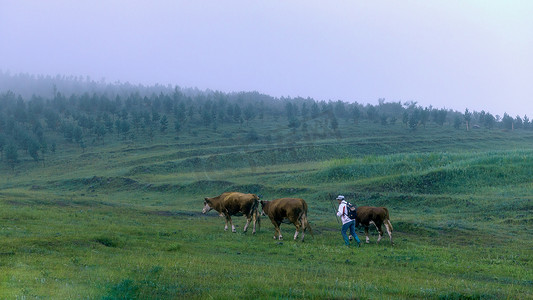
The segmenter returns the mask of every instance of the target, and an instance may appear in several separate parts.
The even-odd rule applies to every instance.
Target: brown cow
[[[366,238],[366,243],[369,243],[369,235],[368,233],[370,224],[374,224],[379,232],[379,236],[377,242],[378,244],[383,236],[383,231],[381,226],[384,224],[387,230],[387,232],[390,238],[391,245],[394,245],[392,235],[393,228],[390,222],[388,208],[382,207],[358,206],[357,211],[356,224],[362,224],[364,227]]]
[[[292,223],[295,225],[296,229],[294,236],[294,240],[296,240],[300,231],[302,232],[301,241],[304,242],[305,230],[308,228],[313,236],[312,230],[307,219],[307,210],[308,208],[306,203],[303,199],[297,198],[283,198],[270,201],[260,201],[264,212],[270,219],[275,228],[275,232],[274,239],[278,239],[280,240],[283,238],[280,230],[281,223]]]
[[[237,192],[227,192],[212,198],[206,197],[204,200],[204,207],[202,211],[204,214],[214,209],[218,212],[220,216],[224,216],[226,221],[225,227],[224,231],[228,230],[228,221],[232,228],[232,232],[236,232],[235,227],[232,223],[231,216],[240,216],[245,215],[247,219],[247,222],[244,228],[244,232],[246,232],[251,221],[253,224],[253,232],[255,235],[256,229],[256,223],[260,222],[258,213],[259,197],[254,194],[245,194]]]

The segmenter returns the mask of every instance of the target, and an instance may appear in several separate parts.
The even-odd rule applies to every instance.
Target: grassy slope
[[[256,131],[274,136],[273,143],[250,143],[245,140],[246,129],[233,128],[230,138],[221,128],[217,133],[199,128],[195,136],[184,135],[178,142],[169,137],[146,144],[142,139],[126,144],[110,139],[105,146],[89,147],[84,154],[76,148],[64,148],[47,159],[46,166],[25,161],[14,173],[3,166],[0,185],[0,298],[34,297],[57,298],[172,298],[176,297],[265,298],[278,297],[337,298],[531,298],[533,282],[531,213],[532,209],[533,136],[528,132],[471,131],[464,132],[441,128],[431,128],[410,132],[400,126],[381,126],[362,124],[356,127],[341,124],[341,134],[306,135],[279,128],[265,121]],[[255,192],[267,199],[285,196],[298,196],[307,199],[315,237],[308,236],[306,244],[292,241],[293,227],[282,225],[286,240],[281,243],[272,240],[273,226],[263,217],[261,230],[257,235],[223,233],[223,220],[214,214],[200,215],[203,197],[216,195],[228,190]],[[397,246],[391,247],[386,240],[380,245],[375,245],[376,233],[371,237],[372,243],[359,249],[343,248],[337,222],[333,216],[331,203],[327,198],[330,193],[357,194],[356,204],[389,206]],[[241,231],[245,221],[239,217],[234,220]]]

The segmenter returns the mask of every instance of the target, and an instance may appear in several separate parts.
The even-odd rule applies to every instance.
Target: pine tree
[[[331,128],[335,131],[337,131],[339,125],[336,117],[334,116],[336,115],[332,115],[331,120],[331,125],[330,123]]]
[[[168,120],[166,115],[163,115],[163,116],[160,121],[160,129],[161,133],[165,133],[168,128]]]
[[[466,125],[467,132],[469,129],[469,127],[472,116],[472,115],[471,111],[470,113],[468,109],[469,108],[465,109],[464,118]]]
[[[180,138],[179,137],[179,134],[181,130],[181,124],[179,119],[176,119],[174,123],[174,128],[176,135],[176,139]]]
[[[18,162],[18,152],[16,146],[13,144],[9,144],[6,149],[6,153],[5,154],[7,163],[11,168],[14,171],[15,166]]]

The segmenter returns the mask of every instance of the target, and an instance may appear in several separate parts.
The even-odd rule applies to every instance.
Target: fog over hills
[[[5,72],[74,77],[86,81],[86,75],[99,84],[104,77],[107,83],[123,82],[150,87],[157,85],[219,91],[226,93],[254,91],[274,97],[312,98],[318,101],[340,101],[376,105],[379,98],[391,102],[416,102],[423,106],[464,111],[489,111],[495,115],[533,115],[533,51],[533,1],[410,1],[406,3],[389,0],[376,2],[358,1],[337,1],[331,4],[320,1],[265,1],[260,3],[241,0],[227,2],[168,0],[131,2],[124,0],[95,2],[63,1],[21,1],[2,1],[0,15],[0,69]],[[61,87],[61,92],[69,95],[70,91]]]

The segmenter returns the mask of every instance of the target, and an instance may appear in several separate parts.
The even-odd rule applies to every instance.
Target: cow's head
[[[202,209],[202,213],[205,214],[211,210],[212,210],[212,204],[210,199],[206,197],[205,199],[204,197],[204,208]]]

